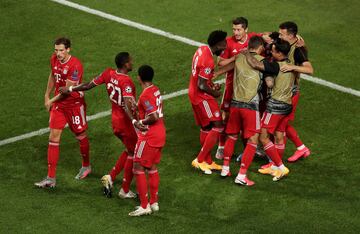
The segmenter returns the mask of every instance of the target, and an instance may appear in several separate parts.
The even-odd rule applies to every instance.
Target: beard
[[[213,53],[217,56],[220,56],[223,51],[224,50],[218,50]]]

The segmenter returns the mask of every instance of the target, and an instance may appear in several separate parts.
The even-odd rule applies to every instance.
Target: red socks
[[[55,178],[56,176],[56,168],[59,157],[59,144],[60,143],[56,142],[49,141],[48,150],[48,177]]]
[[[110,174],[111,178],[114,183],[115,180],[117,175],[121,172],[124,167],[125,163],[127,159],[128,154],[127,151],[123,151],[116,162],[115,166],[112,169],[109,174]]]
[[[280,156],[281,160],[283,157],[283,156],[285,149],[285,144],[275,144],[275,147],[277,151],[279,156]]]
[[[158,202],[158,196],[159,180],[159,175],[157,169],[153,170],[148,171],[149,186],[150,192],[150,204],[152,204],[156,202]]]
[[[80,151],[82,158],[82,165],[83,167],[87,167],[91,165],[90,164],[89,157],[90,157],[89,152],[89,141],[87,137],[83,137],[85,138],[79,139]]]
[[[236,138],[232,136],[228,136],[228,137],[225,143],[224,152],[224,158],[223,165],[225,166],[229,166],[234,149],[237,138]]]
[[[266,153],[275,164],[277,166],[281,166],[279,165],[283,164],[281,159],[274,145],[270,140],[265,146],[264,144],[264,149]]]
[[[243,153],[243,155],[241,161],[240,170],[240,174],[246,174],[247,171],[253,160],[254,156],[256,152],[257,146],[257,144],[252,143],[248,142]]]
[[[211,149],[212,149],[217,142],[218,140],[219,135],[222,131],[224,129],[217,128],[213,128],[208,134],[206,137],[205,141],[201,150],[197,157],[199,163],[202,163],[205,159],[208,154],[210,154]]]
[[[141,202],[141,207],[145,209],[146,208],[148,203],[147,194],[147,185],[146,176],[144,171],[134,169],[133,173],[134,173],[136,180],[136,184],[137,190],[139,194],[140,204]]]
[[[298,147],[302,145],[303,145],[303,143],[299,137],[296,130],[295,129],[295,128],[288,124],[286,130],[286,136],[294,143],[296,147]]]
[[[125,165],[124,172],[122,187],[125,193],[128,193],[129,191],[133,176],[133,156],[128,155],[127,158]]]

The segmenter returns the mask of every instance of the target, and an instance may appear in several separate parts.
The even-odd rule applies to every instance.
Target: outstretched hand
[[[289,72],[294,70],[294,66],[289,64],[286,64],[282,66],[281,65],[280,70],[282,72]]]
[[[139,122],[141,121],[136,121],[135,123],[134,121],[134,126],[139,130],[142,132],[149,130],[147,129],[149,128],[141,123]]]

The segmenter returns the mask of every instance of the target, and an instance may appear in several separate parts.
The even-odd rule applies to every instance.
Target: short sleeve
[[[264,74],[269,75],[271,76],[276,75],[279,73],[280,68],[278,63],[276,62],[270,62],[266,60],[261,61],[263,62],[265,70],[264,69]]]
[[[83,70],[82,66],[80,62],[77,62],[73,64],[67,74],[67,80],[69,80],[73,82],[79,82],[81,79],[83,74]]]
[[[298,65],[302,65],[304,62],[309,61],[308,58],[308,56],[307,51],[305,47],[299,47],[295,49],[294,56],[295,64]]]
[[[211,57],[202,57],[202,59],[204,59],[199,65],[199,76],[200,76],[205,79],[211,79],[213,77],[214,63],[213,58]]]
[[[120,86],[121,92],[123,97],[134,97],[135,99],[134,95],[135,87],[131,80],[124,82],[120,84]]]
[[[140,102],[142,106],[145,111],[145,115],[148,115],[156,111],[157,111],[156,100],[155,101],[155,96],[151,97],[150,95],[146,95],[141,97]]]
[[[95,78],[94,78],[92,82],[96,85],[98,85],[102,84],[106,82],[106,77],[107,77],[109,73],[109,69],[107,69]]]

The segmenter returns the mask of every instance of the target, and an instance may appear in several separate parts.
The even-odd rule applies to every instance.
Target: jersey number
[[[111,92],[109,96],[110,100],[119,105],[121,105],[122,100],[121,99],[121,90],[120,88],[115,86],[111,83],[107,83],[107,88],[110,92],[111,89]],[[116,96],[118,96],[117,101],[114,97],[117,92],[118,95]]]
[[[162,97],[160,96],[159,95],[156,99],[157,112],[159,116],[159,118],[162,118],[163,117],[162,108]]]

